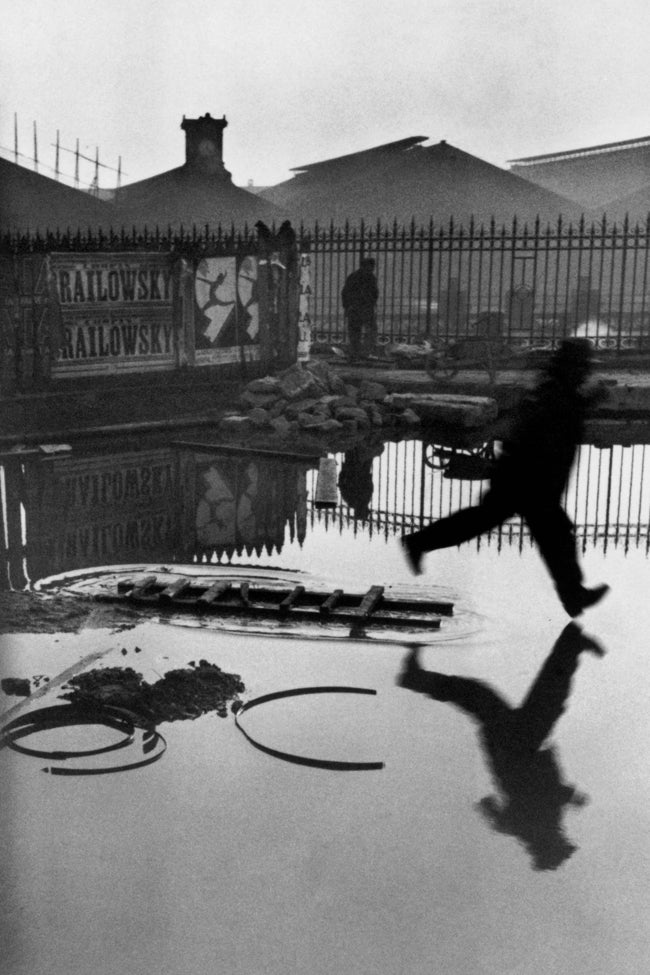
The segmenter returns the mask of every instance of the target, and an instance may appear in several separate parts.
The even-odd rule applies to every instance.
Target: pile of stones
[[[240,398],[240,411],[226,415],[220,425],[222,432],[232,434],[246,434],[256,431],[272,432],[282,439],[288,440],[303,432],[308,434],[329,436],[372,428],[411,428],[420,426],[420,419],[415,411],[403,403],[394,403],[386,387],[379,383],[365,380],[357,386],[346,383],[339,374],[323,363],[316,362],[292,366],[275,376],[267,376],[253,380],[247,385]]]
[[[356,435],[375,432],[383,436],[401,436],[422,426],[449,424],[467,428],[482,426],[496,417],[496,402],[483,397],[406,393],[392,393],[381,383],[362,379],[358,386],[346,382],[337,372],[321,361],[292,365],[279,374],[255,379],[247,385],[240,397],[240,409],[223,417],[220,426],[221,433],[233,437],[260,434],[284,441],[292,441],[308,434],[334,441],[351,434]]]

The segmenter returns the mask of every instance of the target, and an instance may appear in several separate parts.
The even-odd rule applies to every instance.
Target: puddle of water
[[[0,750],[4,875],[0,898],[5,934],[7,975],[135,971],[198,975],[217,969],[235,973],[425,973],[572,971],[582,975],[636,975],[645,968],[650,947],[645,919],[650,797],[644,746],[650,732],[646,687],[650,677],[646,491],[641,452],[624,469],[635,486],[603,493],[603,454],[594,453],[574,495],[587,581],[611,583],[612,593],[584,618],[584,630],[601,642],[606,654],[579,653],[573,674],[548,670],[550,655],[567,623],[538,554],[517,531],[428,557],[422,579],[411,579],[394,535],[422,509],[418,467],[408,468],[409,448],[393,444],[375,462],[377,517],[365,523],[316,516],[302,499],[267,551],[230,550],[234,563],[296,570],[362,591],[375,582],[453,598],[457,611],[419,653],[425,672],[466,679],[466,703],[397,686],[408,650],[397,641],[311,640],[305,632],[264,634],[242,624],[239,633],[147,617],[129,632],[84,631],[78,634],[8,635],[0,647],[1,676],[58,675],[96,651],[81,668],[131,666],[150,680],[202,658],[243,677],[246,699],[291,688],[340,684],[375,689],[376,696],[356,700],[333,695],[271,702],[243,715],[247,730],[272,748],[319,758],[385,762],[381,771],[335,772],[289,764],[253,748],[229,718],[212,715],[160,724],[168,750],[147,768],[106,776],[67,778],[42,774],[39,759]],[[72,507],[35,551],[27,504],[28,566],[48,567],[48,575],[82,569],[86,550],[72,520],[82,512],[80,470],[67,469]],[[475,709],[480,698],[507,716],[535,688],[534,721],[546,724],[554,751],[527,763],[507,745]],[[191,544],[157,551],[135,547],[126,562],[161,565],[200,557],[196,542],[196,494],[190,493],[170,517],[188,530]],[[114,493],[100,512],[103,526],[150,517],[130,501],[125,515]],[[442,499],[449,483],[425,471],[425,498]],[[56,703],[56,687],[17,709]],[[450,505],[478,488],[467,482],[447,498]],[[534,869],[539,848],[552,861],[556,869]],[[309,499],[308,480],[294,497]],[[15,708],[18,699],[3,696],[2,705]]]

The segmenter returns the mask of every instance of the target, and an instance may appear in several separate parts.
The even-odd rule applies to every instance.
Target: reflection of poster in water
[[[247,360],[259,359],[258,335],[259,331],[259,302],[257,290],[257,263],[255,258],[248,256],[238,260],[235,256],[205,258],[201,260],[196,270],[194,292],[196,308],[195,323],[195,347],[197,364],[210,364],[239,361],[243,351]]]
[[[168,559],[183,550],[187,534],[183,529],[183,492],[180,486],[184,481],[186,462],[170,447],[150,450],[93,456],[67,457],[38,460],[25,464],[23,491],[24,518],[28,544],[28,570],[32,578],[88,566]]]
[[[282,551],[287,525],[292,539],[297,534],[304,539],[306,498],[306,473],[304,465],[295,465],[295,470],[285,465],[279,467],[267,461],[220,459],[211,460],[196,471],[196,532],[197,554],[216,553],[219,557],[243,552]]]

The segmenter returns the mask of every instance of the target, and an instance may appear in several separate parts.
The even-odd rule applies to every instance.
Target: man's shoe
[[[582,602],[582,606],[583,610],[592,606],[599,602],[609,591],[610,587],[606,584],[602,584],[590,589],[585,588],[583,591]]]
[[[416,689],[417,685],[417,678],[420,674],[421,670],[418,657],[419,646],[416,644],[404,660],[402,670],[397,679],[397,686],[407,689]]]
[[[609,591],[610,587],[605,583],[590,589],[582,586],[576,598],[563,600],[563,604],[568,614],[572,617],[579,616],[584,610],[589,608],[599,602]]]
[[[421,575],[423,571],[421,565],[422,553],[413,543],[411,536],[403,535],[400,541],[403,553],[411,572],[416,575]]]

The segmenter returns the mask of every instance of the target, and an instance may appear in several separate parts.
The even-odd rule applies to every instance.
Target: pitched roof
[[[232,223],[238,228],[246,224],[252,226],[258,219],[270,223],[281,221],[287,216],[282,210],[262,197],[234,185],[229,178],[198,172],[185,165],[147,179],[124,186],[117,191],[115,203],[120,225],[152,228],[156,226],[178,229],[181,225],[185,228],[209,226],[229,228]]]
[[[608,222],[622,222],[627,215],[631,224],[645,224],[650,216],[650,182],[634,192],[622,196],[617,199],[604,202],[601,207],[601,213],[607,217]]]
[[[426,223],[432,218],[437,224],[446,223],[451,218],[466,225],[472,217],[479,223],[488,223],[493,217],[498,224],[511,222],[515,215],[522,222],[532,222],[539,215],[542,221],[555,222],[560,214],[567,219],[578,219],[583,211],[575,203],[443,141],[428,147],[421,145],[425,138],[419,136],[300,168],[296,176],[264,192],[264,198],[284,208],[294,221],[333,223],[337,224],[396,220],[399,224]]]
[[[40,232],[71,229],[75,230],[100,227],[108,228],[113,221],[113,212],[110,205],[86,193],[0,157],[0,227],[1,231]]]
[[[292,172],[307,171],[305,172],[334,171],[341,166],[347,167],[354,164],[363,165],[367,163],[371,163],[380,156],[391,157],[428,140],[426,136],[414,136],[388,143],[372,148],[318,162],[290,168]]]
[[[607,201],[635,195],[647,182],[650,169],[650,136],[640,138],[524,158],[510,161],[512,172],[540,186],[574,200],[581,206],[598,211],[603,211]]]
[[[629,150],[629,149],[644,148],[650,145],[650,135],[633,139],[568,150],[559,151],[515,159],[507,160],[511,164],[525,165],[530,164],[544,164],[562,160],[566,160],[575,158]]]

